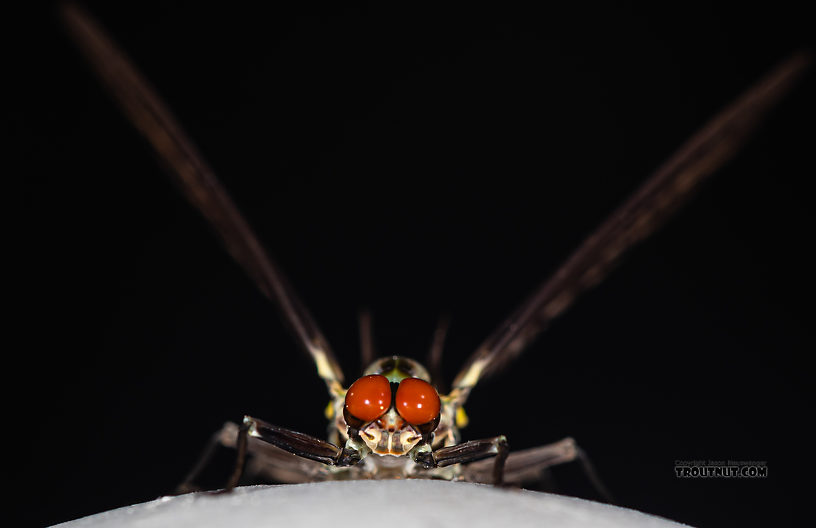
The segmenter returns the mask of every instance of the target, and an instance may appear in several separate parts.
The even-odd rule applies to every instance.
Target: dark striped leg
[[[493,461],[485,461],[492,466],[492,482],[498,486],[503,484],[504,468],[508,453],[508,445],[505,436],[498,436],[492,438],[465,442],[454,446],[444,447],[432,452],[419,454],[415,460],[427,468],[444,467],[456,464],[464,464],[495,456]]]
[[[236,486],[243,472],[247,450],[247,445],[250,438],[256,438],[299,457],[328,465],[342,467],[354,465],[361,460],[361,453],[347,448],[341,448],[327,441],[301,433],[273,425],[256,418],[245,416],[242,424],[238,432],[236,465],[232,475],[223,492],[229,492]]]
[[[243,425],[239,427],[229,422],[212,436],[202,452],[198,460],[191,470],[185,477],[184,481],[175,489],[177,495],[202,490],[195,483],[200,474],[210,461],[219,445],[237,448],[237,458],[236,465],[223,491],[230,491],[235,487],[243,472],[246,457],[248,441],[247,434],[247,427]],[[231,432],[232,442],[228,437]]]
[[[279,482],[302,482],[322,480],[324,465],[351,466],[360,460],[359,454],[347,449],[343,449],[323,440],[273,425],[252,417],[246,417],[240,426],[230,422],[226,423],[223,428],[213,435],[193,468],[177,488],[175,493],[185,493],[201,489],[194,484],[199,475],[209,462],[219,445],[237,449],[235,467],[224,489],[225,492],[231,491],[238,483],[243,473],[248,454],[252,454],[255,462],[249,470]]]
[[[232,428],[235,432],[233,435],[233,440],[236,438],[238,425],[228,422],[222,429],[213,434],[204,449],[199,456],[197,461],[191,470],[185,477],[182,483],[177,486],[175,490],[175,494],[182,494],[202,490],[195,483],[198,477],[203,470],[209,463],[216,450],[219,445],[227,445],[224,441],[224,431]]]
[[[543,446],[510,453],[505,464],[504,479],[507,484],[521,486],[540,481],[545,471],[551,466],[574,461],[578,461],[587,477],[593,486],[606,502],[614,504],[614,499],[601,480],[585,452],[577,445],[573,439],[568,437],[557,442]],[[464,468],[463,475],[466,480],[478,482],[489,482],[492,467],[487,461],[480,461],[468,465]]]

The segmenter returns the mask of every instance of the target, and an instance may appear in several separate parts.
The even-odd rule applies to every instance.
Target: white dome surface
[[[583,527],[604,528],[633,527],[679,527],[684,525],[633,510],[570,497],[524,490],[500,488],[479,484],[418,479],[414,480],[371,480],[327,482],[289,485],[240,487],[229,494],[196,493],[159,499],[89,516],[57,525],[63,528],[91,527],[96,528],[167,528],[214,528],[243,526],[255,528],[300,526],[325,528],[338,525],[451,527],[458,526],[496,528],[503,526],[539,528],[549,526],[564,528]]]

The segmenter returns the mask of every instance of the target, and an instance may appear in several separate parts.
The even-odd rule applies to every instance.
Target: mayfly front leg
[[[260,439],[248,435],[244,458],[246,463],[242,473],[251,477],[259,477],[268,481],[284,483],[300,483],[326,480],[327,475],[325,464],[295,455]],[[202,489],[197,483],[199,477],[211,461],[219,446],[238,450],[240,425],[232,422],[226,422],[211,438],[199,456],[195,464],[185,477],[183,482],[176,488],[175,493],[180,494],[198,491]]]
[[[257,438],[297,456],[332,466],[343,467],[353,466],[363,458],[364,452],[351,448],[341,448],[325,440],[270,424],[262,420],[253,417],[245,416],[239,429],[236,443],[237,453],[235,469],[224,490],[228,492],[236,487],[242,474],[245,463],[249,438]]]
[[[607,502],[611,504],[617,503],[601,480],[585,452],[578,446],[573,438],[568,437],[559,441],[546,445],[515,452],[509,454],[504,469],[503,477],[506,484],[517,486],[524,486],[540,481],[546,470],[553,466],[575,461],[579,463],[582,470],[600,496]],[[463,477],[467,480],[477,482],[489,482],[490,473],[493,469],[487,460],[466,465],[463,471]]]
[[[498,486],[503,484],[505,462],[508,455],[508,444],[505,436],[498,436],[489,439],[475,440],[466,442],[452,446],[439,448],[435,451],[419,453],[415,458],[416,462],[422,464],[426,469],[449,466],[455,464],[464,464],[477,461],[489,457],[495,457],[492,466],[493,483]]]

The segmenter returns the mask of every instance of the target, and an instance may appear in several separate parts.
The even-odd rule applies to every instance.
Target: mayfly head
[[[364,375],[353,383],[346,393],[343,408],[343,415],[346,425],[359,432],[360,437],[372,452],[382,455],[404,456],[424,438],[428,440],[439,424],[442,404],[439,394],[431,384],[427,370],[418,363],[407,358],[395,356],[378,360],[366,369]]]

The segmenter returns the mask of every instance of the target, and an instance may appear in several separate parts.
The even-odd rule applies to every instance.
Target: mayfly
[[[437,376],[445,327],[438,328],[427,369],[412,359],[400,357],[373,358],[368,318],[361,318],[363,359],[369,365],[361,377],[346,387],[340,365],[320,330],[205,162],[158,96],[106,35],[82,10],[68,3],[62,10],[68,30],[130,120],[151,144],[188,199],[208,221],[230,254],[252,279],[262,293],[276,304],[300,345],[313,360],[331,398],[326,414],[330,421],[329,439],[323,440],[247,416],[240,425],[228,424],[214,436],[214,443],[236,448],[238,461],[226,489],[237,486],[248,455],[252,456],[248,471],[281,482],[368,478],[439,478],[522,485],[538,478],[544,468],[575,460],[583,462],[589,477],[601,488],[582,450],[570,439],[510,454],[505,436],[461,442],[459,430],[468,422],[463,407],[474,386],[518,355],[555,318],[566,310],[582,292],[599,283],[628,249],[654,232],[706,178],[733,156],[762,119],[808,66],[810,58],[799,53],[781,64],[696,133],[588,237],[550,279],[542,284],[476,349],[445,392]],[[209,456],[209,450],[184,482],[183,489],[189,489]]]

